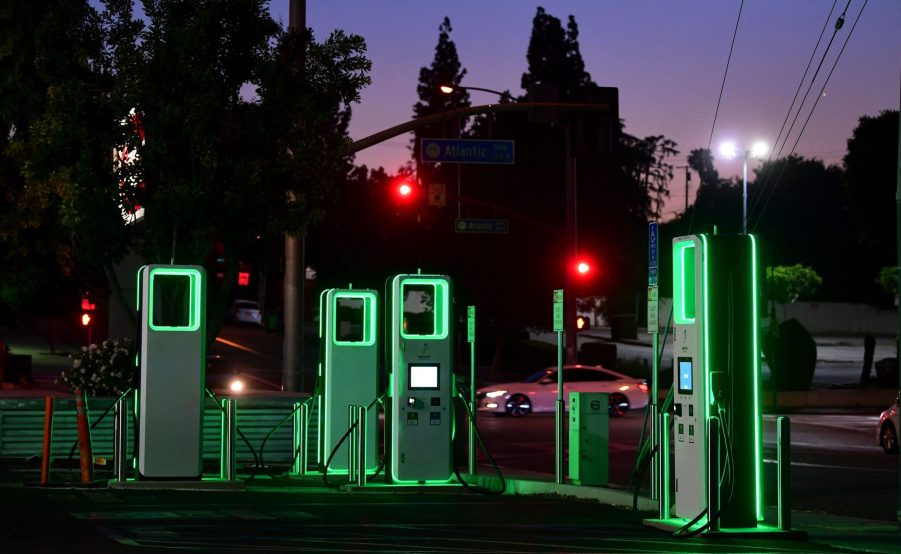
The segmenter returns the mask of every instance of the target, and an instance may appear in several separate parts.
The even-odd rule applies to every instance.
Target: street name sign
[[[420,158],[424,162],[444,162],[478,164],[514,164],[514,140],[486,140],[421,138]]]
[[[563,307],[564,293],[563,289],[556,289],[553,294],[554,307],[553,316],[553,330],[556,332],[562,332],[564,329],[564,311]]]
[[[477,233],[500,234],[506,234],[509,230],[509,222],[505,219],[479,219],[468,218],[464,219],[455,219],[455,231],[458,233]]]

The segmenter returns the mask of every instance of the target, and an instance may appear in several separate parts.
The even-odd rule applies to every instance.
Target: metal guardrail
[[[40,455],[42,449],[44,410],[44,398],[0,399],[0,458],[27,458]],[[254,449],[258,449],[267,433],[285,417],[304,396],[282,396],[278,397],[237,397],[238,425]],[[67,397],[56,399],[53,426],[52,456],[58,459],[66,458],[77,437],[74,399]],[[205,460],[215,461],[220,459],[221,433],[221,411],[211,399],[205,399],[203,456]],[[292,424],[288,422],[271,435],[266,444],[265,462],[290,463],[294,457]],[[111,410],[92,432],[93,451],[95,458],[107,458],[113,463],[115,410]],[[92,425],[115,398],[92,398],[87,401]],[[316,453],[318,411],[314,407],[311,411],[308,438],[308,452]],[[254,457],[242,440],[236,440],[237,463],[253,463]],[[125,432],[128,457],[133,455],[133,422],[129,416]],[[133,405],[132,399],[128,399],[129,412]],[[315,462],[315,456],[309,456],[309,461]]]

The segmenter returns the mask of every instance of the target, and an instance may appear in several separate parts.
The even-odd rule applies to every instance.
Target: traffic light
[[[576,330],[577,332],[585,330],[591,328],[591,323],[589,317],[579,315],[576,319]]]
[[[81,317],[81,321],[82,325],[86,327],[89,326],[92,319],[90,314],[88,313],[83,313]]]
[[[81,325],[86,328],[88,344],[91,343],[93,314],[96,309],[96,304],[90,301],[90,297],[86,295],[81,298]]]
[[[417,188],[414,181],[409,178],[405,177],[396,180],[393,187],[393,192],[395,200],[398,204],[409,204],[413,202],[417,195]]]
[[[593,276],[594,272],[593,262],[588,258],[584,256],[581,256],[574,260],[572,266],[572,270],[577,278],[583,280],[587,279]]]

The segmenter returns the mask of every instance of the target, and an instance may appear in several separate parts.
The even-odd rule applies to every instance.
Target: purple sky
[[[335,27],[364,36],[372,64],[372,85],[363,91],[361,104],[355,106],[350,132],[355,140],[411,118],[419,70],[432,62],[442,16],[449,15],[461,62],[468,71],[463,83],[521,94],[520,79],[526,68],[526,52],[537,5],[564,21],[572,13],[579,25],[581,50],[587,70],[598,85],[619,87],[621,116],[625,119],[626,131],[639,137],[661,133],[677,142],[681,151],[673,163],[683,165],[689,150],[707,145],[740,0],[549,0],[538,2],[531,0],[308,0],[307,22],[321,41]],[[720,141],[729,138],[741,144],[761,139],[773,144],[833,1],[827,0],[750,0],[745,3],[713,139],[714,153]],[[901,73],[901,0],[869,0],[797,149],[797,153],[839,164],[847,141],[860,115],[898,108]],[[399,137],[358,154],[357,162],[394,170],[410,158],[409,137]],[[821,85],[865,1],[852,0],[843,29],[839,32],[784,152],[788,153]],[[684,170],[679,170],[671,186],[672,197],[666,211],[681,210],[684,203]],[[838,0],[810,73],[815,69],[836,19],[848,0]],[[740,175],[741,161],[718,160],[717,166],[723,175]],[[287,23],[288,0],[274,0],[270,8],[275,18]],[[491,103],[493,95],[473,92],[473,104]]]

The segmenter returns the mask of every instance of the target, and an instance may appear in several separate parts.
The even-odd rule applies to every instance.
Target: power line
[[[792,150],[789,156],[793,154],[808,124],[819,101],[823,96],[823,92],[827,85],[858,22],[869,0],[864,0],[863,5],[858,13],[852,26],[821,88],[816,100],[801,129],[793,145]],[[768,205],[774,191],[780,180],[785,168],[788,164],[787,159],[779,175],[770,192],[757,220],[756,226],[759,222]]]
[[[742,0],[740,6],[734,30],[723,78],[715,111],[714,117],[707,148],[709,150],[712,142],[712,138],[724,89],[733,51],[743,7],[744,0]]]
[[[844,9],[836,21],[833,33],[821,57],[816,70],[800,103],[790,126],[776,155],[777,160],[781,155],[783,150],[798,118],[820,71],[833,42],[837,34],[842,27],[847,10],[852,0],[848,0]],[[770,179],[769,175],[759,189],[751,208],[749,215],[749,220],[757,208],[760,202],[761,195],[765,191]],[[768,159],[769,162],[776,151],[776,144],[778,144],[779,138],[777,135],[773,150]],[[786,116],[786,122],[792,110],[791,105]],[[811,55],[811,61],[816,52],[816,47]],[[799,82],[799,90],[804,80],[803,76],[800,84]],[[805,71],[805,76],[809,69],[810,61],[808,67]],[[830,18],[833,10],[831,8],[829,16]],[[780,128],[779,137],[783,133]],[[820,41],[818,38],[817,47]],[[795,103],[793,99],[792,105]],[[783,129],[785,124],[784,120]]]

